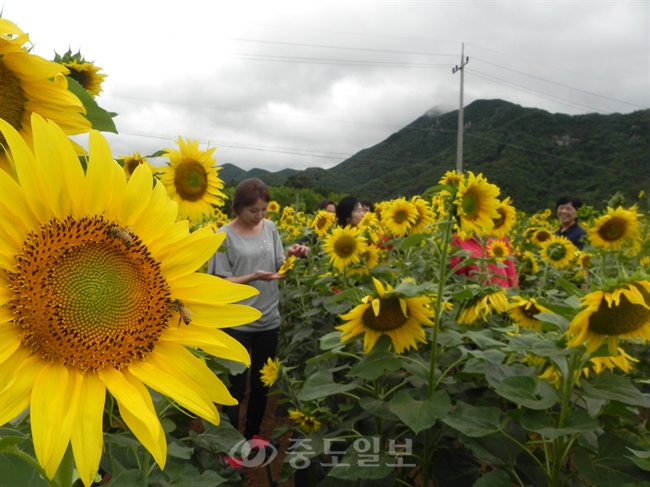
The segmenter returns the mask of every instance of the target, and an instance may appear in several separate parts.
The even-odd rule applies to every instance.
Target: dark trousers
[[[255,434],[259,434],[266,407],[268,389],[260,380],[261,370],[269,358],[274,358],[277,348],[279,329],[255,332],[242,331],[232,328],[223,330],[242,344],[248,351],[251,357],[251,368],[241,374],[229,376],[231,385],[229,390],[233,397],[238,400],[240,404],[233,406],[224,406],[223,411],[228,417],[232,425],[237,429],[239,424],[240,405],[245,396],[249,374],[250,376],[250,390],[244,434],[245,439],[251,439]]]

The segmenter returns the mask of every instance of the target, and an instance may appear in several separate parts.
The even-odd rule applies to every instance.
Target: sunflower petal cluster
[[[572,242],[565,237],[553,235],[547,240],[542,243],[540,254],[542,259],[554,267],[561,269],[566,268],[577,254],[578,250]]]
[[[514,225],[516,221],[516,209],[511,204],[510,196],[501,201],[496,210],[499,214],[499,218],[493,219],[494,225],[491,231],[491,235],[497,238],[502,238],[506,236]]]
[[[279,379],[282,373],[282,369],[279,358],[273,359],[269,357],[266,363],[260,371],[261,375],[260,380],[266,387],[270,387],[274,385]]]
[[[80,84],[89,95],[94,98],[100,94],[102,90],[101,86],[107,75],[99,72],[103,69],[84,59],[80,52],[73,54],[69,49],[68,52],[62,56],[56,54],[54,61],[66,67],[69,71],[69,76]]]
[[[83,116],[86,112],[80,99],[67,89],[68,85],[65,76],[70,73],[64,66],[30,53],[27,47],[30,43],[29,37],[11,21],[0,17],[0,118],[14,127],[31,148],[32,141],[31,114],[36,113],[57,123],[66,134],[72,135],[90,132],[91,122]],[[0,167],[11,174],[9,161],[0,146]],[[5,138],[0,135],[0,145],[7,147]]]
[[[381,221],[384,227],[392,236],[401,237],[407,235],[420,216],[417,206],[403,198],[400,198],[392,201],[388,207],[383,211]]]
[[[495,286],[491,286],[484,289],[467,304],[457,319],[457,323],[470,325],[486,321],[489,316],[495,313],[504,313],[508,311],[509,307],[506,291],[502,288]]]
[[[323,424],[319,421],[312,415],[299,410],[289,410],[289,418],[296,422],[299,426],[301,430],[308,434],[309,434],[321,428]]]
[[[198,348],[216,356],[249,364],[248,351],[219,328],[246,324],[259,318],[259,311],[236,303],[257,293],[253,288],[195,272],[218,248],[224,239],[207,228],[190,234],[187,221],[176,221],[178,208],[146,167],[139,166],[127,182],[123,169],[113,159],[105,139],[97,132],[90,133],[90,155],[85,173],[64,130],[34,113],[32,120],[34,151],[10,123],[0,120],[0,129],[11,150],[16,171],[15,179],[0,170],[1,209],[0,284],[0,425],[4,425],[29,408],[35,455],[49,477],[53,477],[70,443],[81,481],[89,487],[97,472],[103,448],[102,423],[106,393],[114,397],[124,422],[162,468],[168,451],[165,436],[148,388],[167,396],[192,413],[218,425],[220,417],[214,403],[236,404],[225,385],[187,347]]]
[[[460,184],[454,202],[458,216],[460,220],[460,227],[462,231],[468,234],[475,233],[479,235],[491,234],[494,225],[494,221],[499,219],[500,215],[497,210],[500,204],[498,198],[500,191],[496,185],[487,182],[481,173],[477,176],[470,172]]]
[[[519,323],[520,326],[540,331],[542,325],[542,321],[536,318],[536,315],[543,313],[552,313],[551,311],[543,306],[534,299],[536,298],[524,298],[520,296],[514,296],[509,307],[509,313],[512,319]]]
[[[224,187],[224,182],[217,176],[221,167],[216,167],[216,160],[212,155],[216,149],[215,147],[205,150],[200,150],[198,140],[184,139],[180,136],[177,141],[178,149],[164,149],[165,155],[169,161],[169,165],[159,169],[161,181],[165,187],[170,198],[179,204],[179,218],[188,218],[193,221],[199,221],[206,215],[211,215],[214,206],[218,207],[223,206],[226,196],[221,191]]]
[[[610,355],[617,355],[617,342],[620,337],[633,339],[637,338],[643,341],[650,341],[650,281],[641,278],[605,291],[600,290],[592,292],[582,298],[584,309],[577,314],[571,322],[567,333],[571,338],[568,343],[568,347],[576,347],[586,343],[588,355],[592,353],[599,348],[602,343],[607,339]]]
[[[320,238],[324,237],[335,222],[336,220],[336,214],[329,212],[323,210],[318,212],[313,219],[310,225],[316,235]]]
[[[361,229],[358,227],[347,226],[343,228],[337,227],[329,234],[325,237],[322,248],[328,255],[332,263],[340,272],[344,272],[349,266],[360,263],[361,255],[366,251],[366,238],[361,235]]]
[[[369,353],[373,348],[381,335],[387,335],[391,340],[396,353],[400,354],[411,348],[417,349],[418,343],[427,343],[423,326],[433,326],[431,319],[434,315],[429,296],[407,297],[403,296],[399,293],[393,292],[393,288],[389,285],[384,286],[379,280],[373,278],[376,293],[363,298],[362,303],[349,312],[339,317],[347,322],[335,328],[342,331],[341,342],[347,342],[362,334],[364,335],[364,352]]]
[[[590,241],[593,246],[610,250],[619,250],[626,246],[633,246],[637,244],[640,238],[639,227],[639,218],[641,215],[637,213],[636,207],[625,209],[619,206],[615,209],[608,207],[606,214],[597,219],[592,227],[587,230]]]

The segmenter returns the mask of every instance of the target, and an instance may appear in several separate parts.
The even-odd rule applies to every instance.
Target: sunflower
[[[591,357],[590,360],[593,364],[591,368],[597,375],[606,370],[613,370],[617,368],[621,369],[625,373],[631,372],[634,368],[634,362],[639,362],[639,360],[626,353],[622,348],[618,347],[616,356]]]
[[[540,245],[549,240],[554,236],[549,230],[545,229],[537,229],[533,234],[531,238],[532,242],[536,244],[536,245]]]
[[[197,140],[183,139],[179,137],[177,141],[180,150],[164,149],[165,155],[169,160],[169,166],[158,169],[161,173],[160,180],[167,190],[168,195],[179,204],[179,217],[197,221],[201,220],[203,215],[211,215],[214,206],[222,206],[226,197],[220,190],[225,186],[218,176],[219,167],[214,167],[216,161],[212,155],[216,148],[200,151]]]
[[[501,240],[494,240],[487,245],[488,256],[495,259],[498,262],[504,262],[507,258],[511,254],[509,249],[505,242]]]
[[[542,259],[557,268],[562,269],[566,267],[572,260],[577,252],[577,248],[564,236],[554,236],[541,244],[541,252],[540,252]]]
[[[146,157],[140,155],[139,152],[136,152],[132,155],[120,156],[123,163],[123,168],[127,178],[131,177],[131,176],[135,170],[139,165],[143,165],[150,169],[152,173],[156,173],[157,169],[152,165],[148,161]]]
[[[518,271],[520,275],[536,275],[539,271],[539,265],[537,259],[534,254],[530,251],[524,251],[519,260]]]
[[[510,197],[508,197],[502,201],[497,208],[497,212],[499,213],[499,218],[493,219],[494,225],[490,234],[497,238],[502,238],[506,236],[516,221],[516,210],[511,204]]]
[[[91,122],[84,117],[85,109],[81,101],[67,89],[67,81],[65,77],[69,72],[65,67],[32,54],[23,45],[30,43],[28,35],[23,32],[13,23],[0,17],[0,93],[0,118],[11,124],[32,148],[32,129],[30,123],[32,113],[37,113],[56,122],[65,133],[71,135],[89,132],[91,128]],[[0,168],[12,174],[10,163],[0,146]],[[0,144],[6,147],[7,143],[4,137],[0,135]]]
[[[273,359],[269,357],[266,363],[260,371],[261,375],[260,380],[266,387],[270,387],[274,385],[279,379],[281,375],[282,368],[280,362],[278,358]]]
[[[618,337],[631,338],[639,338],[646,341],[650,341],[650,280],[638,280],[604,291],[599,290],[588,294],[582,298],[584,309],[577,314],[571,322],[567,333],[572,337],[568,343],[568,347],[575,347],[587,342],[587,353],[591,354],[608,338],[609,355],[616,355]]]
[[[321,428],[322,423],[313,416],[298,410],[289,410],[289,418],[296,422],[299,426],[305,433],[309,434]]]
[[[377,266],[379,262],[381,254],[381,250],[377,246],[373,245],[366,245],[365,249],[362,253],[361,256],[364,265],[361,267],[354,267],[349,269],[350,275],[369,275],[369,270]]]
[[[470,171],[467,178],[461,182],[454,202],[456,206],[458,215],[460,219],[460,226],[463,231],[469,233],[486,234],[490,234],[494,226],[494,220],[498,220],[501,217],[497,210],[499,206],[498,196],[500,191],[496,185],[488,183],[481,173],[477,177]]]
[[[270,201],[267,207],[268,214],[269,213],[277,213],[279,212],[281,207],[279,203],[276,201]]]
[[[478,321],[485,321],[489,316],[495,312],[500,313],[505,313],[509,307],[505,289],[494,286],[491,286],[483,290],[468,303],[458,318],[458,323],[470,325],[474,324]]]
[[[419,217],[418,207],[402,198],[393,201],[387,209],[382,213],[382,223],[391,234],[396,237],[401,237],[407,235]]]
[[[418,213],[417,217],[410,230],[410,234],[422,233],[426,227],[435,222],[435,214],[425,200],[418,196],[414,196],[411,200],[411,204],[414,205]]]
[[[335,223],[336,219],[335,214],[330,212],[324,211],[319,211],[315,216],[310,225],[316,235],[320,238],[327,234],[327,232],[331,226]]]
[[[361,231],[358,227],[347,226],[344,228],[336,227],[333,232],[325,237],[322,249],[329,255],[331,263],[340,271],[344,272],[350,265],[359,263],[362,254],[366,249],[366,239],[360,235]]]
[[[619,206],[615,210],[611,208],[607,207],[607,214],[602,216],[595,221],[593,227],[587,230],[591,242],[593,246],[613,250],[618,250],[627,245],[633,245],[639,241],[639,226],[638,217],[640,216],[636,211],[636,206],[626,210]]]
[[[457,186],[464,181],[464,175],[461,173],[457,173],[455,169],[451,171],[446,171],[437,184],[443,185],[452,186]]]
[[[88,94],[94,98],[100,94],[102,90],[101,86],[107,74],[99,73],[103,69],[94,65],[94,63],[86,61],[79,51],[74,56],[70,50],[62,56],[55,54],[54,62],[58,63],[69,69],[69,76],[80,84]]]
[[[277,274],[281,275],[285,275],[287,272],[293,268],[297,258],[294,254],[285,260],[280,268],[277,272]]]
[[[513,296],[513,301],[509,306],[509,313],[512,319],[518,322],[523,327],[540,331],[543,322],[534,317],[541,313],[552,313],[550,310],[542,306],[533,298],[523,298],[519,296]]]
[[[411,348],[417,349],[417,342],[426,343],[425,333],[421,325],[433,326],[433,322],[429,319],[434,316],[429,297],[425,296],[408,298],[392,292],[393,288],[387,284],[385,289],[380,281],[373,277],[377,297],[369,295],[363,298],[362,303],[346,314],[339,317],[348,322],[335,328],[342,331],[341,341],[346,342],[363,333],[364,337],[364,352],[369,354],[382,334],[390,337],[396,353],[400,354]]]
[[[591,265],[591,261],[593,257],[593,254],[586,252],[578,251],[577,254],[577,261],[580,267],[584,270],[588,269]]]
[[[187,221],[176,222],[177,207],[145,167],[139,167],[127,183],[123,170],[112,159],[108,145],[99,132],[91,132],[88,167],[85,174],[64,131],[34,113],[31,122],[34,133],[34,153],[11,125],[0,119],[0,129],[9,144],[20,185],[0,170],[2,245],[0,249],[0,345],[0,425],[7,423],[29,408],[35,455],[49,477],[53,477],[70,442],[79,475],[87,487],[91,484],[99,466],[103,445],[102,420],[106,390],[115,398],[125,423],[163,469],[168,451],[163,430],[147,387],[167,396],[192,413],[218,425],[219,415],[214,403],[237,404],[221,381],[185,347],[195,347],[228,360],[250,363],[246,349],[219,328],[246,324],[259,318],[260,312],[250,307],[232,304],[256,294],[255,289],[204,274],[194,273],[217,249],[224,238],[207,229],[189,234]],[[188,326],[180,326],[180,314],[189,318]]]

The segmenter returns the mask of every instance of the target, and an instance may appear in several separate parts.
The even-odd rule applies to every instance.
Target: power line
[[[451,68],[453,64],[413,63],[383,62],[351,60],[344,60],[294,57],[269,55],[234,53],[230,53],[225,56],[237,59],[241,59],[265,61],[270,61],[289,62],[311,64],[346,65],[350,66],[371,67],[388,67],[411,68],[442,68],[446,69]]]
[[[428,53],[408,51],[398,51],[350,47],[338,46],[295,43],[249,39],[235,38],[225,38],[223,39],[242,42],[261,43],[268,44],[307,47],[346,50],[372,52],[376,52],[398,54],[404,54],[449,57],[455,58],[458,56],[454,54]]]
[[[550,83],[559,86],[577,91],[594,96],[609,100],[644,109],[649,108],[644,106],[632,103],[627,102],[609,97],[566,85],[533,75],[532,75],[516,70],[502,66],[474,57],[473,60],[477,61],[510,71],[519,74]]]
[[[622,83],[616,81],[608,80],[589,75],[583,73],[554,66],[529,59],[505,53],[492,49],[480,46],[473,44],[467,44],[476,48],[481,49],[499,54],[523,61],[532,63],[549,68],[564,71],[568,73],[585,77],[613,84],[617,84],[629,88],[645,91],[647,92],[648,89],[630,85]]]
[[[108,94],[102,93],[102,96],[107,96],[113,98],[117,98],[142,101],[153,103],[193,107],[214,109],[215,110],[230,111],[263,115],[313,120],[332,122],[375,126],[394,127],[401,128],[401,125],[375,123],[371,122],[353,121],[349,120],[331,119],[316,117],[312,117],[297,115],[262,112],[240,109],[219,107],[202,104],[197,104],[150,99],[120,95]]]
[[[501,84],[505,86],[523,91],[560,104],[585,111],[592,110],[596,112],[609,114],[610,112],[587,106],[577,102],[558,97],[545,93],[499,78],[480,72],[468,69],[468,73],[472,74],[478,77]],[[570,102],[568,103],[561,103],[563,102]]]

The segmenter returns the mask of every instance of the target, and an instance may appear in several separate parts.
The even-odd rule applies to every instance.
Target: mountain
[[[576,115],[552,114],[541,109],[527,108],[501,100],[477,100],[464,108],[464,126],[463,169],[482,174],[501,188],[501,197],[510,196],[517,208],[530,212],[553,206],[558,197],[567,194],[578,196],[586,203],[599,206],[618,190],[633,201],[639,192],[650,189],[650,109],[626,114],[596,114]],[[456,163],[458,110],[441,114],[439,110],[432,110],[378,144],[363,150],[328,170],[312,168],[290,174],[283,181],[278,173],[269,173],[262,178],[272,186],[298,180],[302,186],[324,188],[353,194],[360,198],[377,201],[423,193],[427,188],[436,184],[445,171],[455,169]]]

